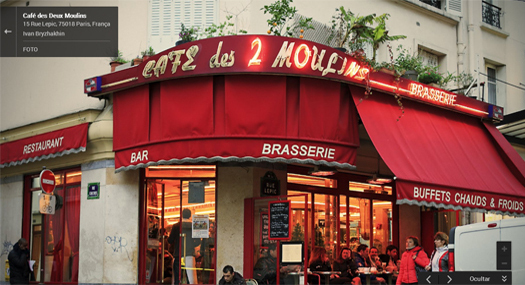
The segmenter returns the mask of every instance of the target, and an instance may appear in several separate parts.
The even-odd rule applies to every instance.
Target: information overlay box
[[[112,57],[117,56],[118,46],[118,7],[1,7],[1,43],[0,56],[5,57]]]

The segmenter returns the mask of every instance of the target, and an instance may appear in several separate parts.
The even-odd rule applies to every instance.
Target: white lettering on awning
[[[335,150],[336,149],[313,145],[299,145],[295,144],[291,145],[287,144],[281,144],[277,143],[273,144],[268,143],[264,143],[262,150],[262,155],[270,155],[303,156],[315,158],[331,159],[335,159]]]
[[[28,154],[49,149],[60,147],[62,146],[62,144],[63,140],[64,136],[60,137],[43,141],[24,145],[23,152],[23,154]]]

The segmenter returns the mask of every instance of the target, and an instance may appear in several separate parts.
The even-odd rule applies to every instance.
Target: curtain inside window
[[[63,217],[64,210],[60,209],[56,211],[54,215],[46,215],[46,220],[48,220],[49,237],[52,239],[47,242],[53,241],[53,245],[52,254],[53,258],[51,274],[49,281],[62,281],[63,252],[64,239],[63,224],[64,215]],[[55,193],[64,198],[64,188],[54,191]],[[49,263],[45,266],[49,267]]]
[[[75,186],[67,189],[67,199],[65,203],[65,209],[67,213],[65,220],[67,229],[69,234],[69,239],[71,250],[71,257],[72,255],[71,264],[71,282],[78,282],[79,249],[79,228],[80,206],[80,186]]]

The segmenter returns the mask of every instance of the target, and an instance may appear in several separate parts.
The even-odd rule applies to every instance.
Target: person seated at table
[[[347,247],[343,247],[340,251],[338,258],[334,261],[333,266],[333,271],[340,271],[339,279],[344,280],[343,284],[348,284],[359,285],[361,284],[361,280],[359,276],[357,264],[355,262],[352,258],[352,254],[351,250]],[[332,279],[330,282],[332,283]]]
[[[309,263],[309,268],[312,273],[320,275],[321,283],[328,284],[327,280],[331,284],[361,284],[359,283],[353,283],[351,278],[346,277],[342,278],[339,274],[332,272],[332,267],[329,260],[326,249],[322,247],[317,247],[312,254]],[[317,283],[317,280],[314,280],[313,276],[309,276],[309,283],[313,284]]]
[[[277,266],[277,253],[276,244],[273,243],[268,246],[268,250],[266,252],[266,256],[259,258],[257,262],[254,267],[254,279],[256,279],[259,284],[268,284],[270,285],[277,284],[277,274],[276,270]],[[288,273],[294,271],[299,271],[301,266],[282,266],[280,269],[280,284],[285,284],[284,280]]]
[[[358,267],[372,267],[370,266],[369,257],[369,250],[367,245],[366,244],[362,244],[357,247],[355,255],[355,260]],[[370,276],[370,280],[371,284],[386,284],[386,282],[384,278],[380,277],[378,277],[374,274],[369,274]],[[366,274],[360,274],[361,282],[365,284],[366,284]]]
[[[397,247],[394,245],[388,245],[386,249],[386,254],[382,255],[380,255],[382,262],[386,263],[386,268],[385,268],[387,272],[391,272],[393,274],[392,277],[394,281],[396,280],[399,273],[399,267],[400,263],[399,254],[398,256],[399,251]]]
[[[375,267],[377,271],[381,271],[383,270],[382,266],[382,262],[379,257],[379,250],[375,247],[371,247],[369,251],[369,259],[371,267]]]
[[[328,272],[332,271],[329,259],[325,247],[315,247],[311,255],[309,262],[309,268],[312,273],[318,272]],[[332,276],[329,276],[323,274],[319,274],[321,279],[321,283],[327,284],[327,278],[332,278]],[[311,284],[317,283],[313,281],[313,278],[309,277],[308,279]],[[333,276],[335,278],[337,276]]]

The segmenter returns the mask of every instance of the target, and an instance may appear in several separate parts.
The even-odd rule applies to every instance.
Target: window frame
[[[31,237],[32,228],[32,198],[33,192],[41,190],[41,187],[32,187],[32,183],[33,179],[38,178],[41,172],[37,173],[33,173],[24,175],[23,192],[23,206],[22,229],[22,237],[26,239],[31,249],[33,245]],[[80,172],[82,176],[82,171],[80,166],[74,166],[75,167],[53,170],[54,175],[60,174],[64,174],[64,181],[61,185],[65,192],[68,187],[75,186],[81,187],[81,180],[69,184],[67,178],[67,173],[74,172]],[[42,246],[40,254],[40,267],[44,274],[41,274],[39,280],[34,281],[45,284],[56,283],[58,282],[62,284],[76,284],[79,282],[49,281],[45,281],[45,256]],[[48,230],[43,216],[42,223],[41,232],[45,234]],[[65,227],[65,221],[62,226],[63,231]],[[43,234],[42,236],[41,241],[44,242]],[[64,197],[64,205],[66,201]],[[36,273],[35,278],[38,276]]]

